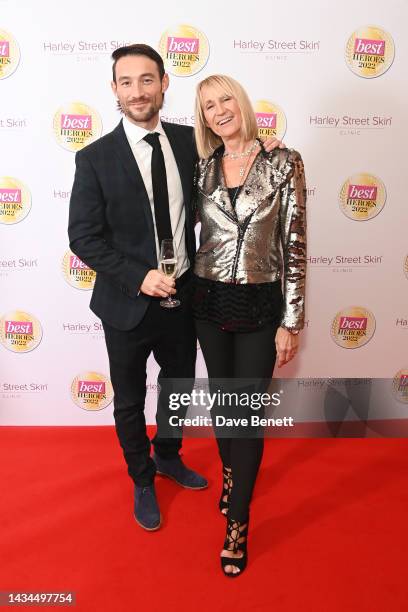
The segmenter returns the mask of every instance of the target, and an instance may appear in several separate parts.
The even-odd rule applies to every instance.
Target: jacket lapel
[[[173,124],[167,122],[161,121],[164,130],[168,139],[175,158],[181,182],[183,195],[183,199],[185,211],[186,243],[190,263],[194,258],[196,247],[196,242],[194,230],[194,224],[192,210],[192,194],[195,158],[192,158],[192,148],[186,146],[185,141],[178,136],[178,130],[174,128]]]
[[[219,207],[229,218],[235,222],[237,221],[234,208],[231,203],[222,168],[222,159],[223,147],[215,151],[212,158],[207,165],[205,174],[199,181],[199,188],[203,195]]]
[[[178,169],[181,181],[184,201],[187,209],[191,196],[191,188],[192,184],[191,177],[191,172],[187,174],[186,169],[192,168],[192,160],[188,157],[188,153],[181,145],[179,138],[177,138],[177,132],[172,130],[172,124],[161,121],[162,125],[168,139],[174,155]]]
[[[267,170],[268,162],[265,158],[265,152],[263,147],[256,157],[250,169],[246,180],[236,200],[235,207],[236,214],[239,222],[243,223],[245,219],[252,215],[265,199],[269,197],[273,190],[273,185],[271,181],[271,173]]]
[[[135,200],[141,202],[147,221],[149,229],[154,237],[154,227],[150,203],[143,179],[128,141],[123,126],[123,122],[121,121],[112,133],[115,143],[115,152],[119,157],[126,171],[128,177],[135,188]]]

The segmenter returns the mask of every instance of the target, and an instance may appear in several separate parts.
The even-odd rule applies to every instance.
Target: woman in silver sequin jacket
[[[258,139],[256,118],[247,94],[238,82],[223,75],[212,75],[197,85],[195,133],[200,160],[196,172],[196,219],[201,223],[200,242],[194,265],[195,281],[194,309],[198,336],[210,379],[224,379],[224,391],[228,385],[227,381],[247,379],[258,380],[263,390],[267,389],[277,359],[279,367],[291,360],[297,352],[300,331],[304,324],[306,253],[306,191],[302,158],[296,151],[277,148],[268,153]],[[250,503],[263,452],[263,434],[241,425],[228,437],[221,428],[214,426],[223,467],[223,485],[219,506],[227,518],[227,531],[221,558],[223,573],[229,577],[236,577],[245,569],[247,557],[247,536]],[[216,405],[212,411],[213,425],[218,422],[217,415],[224,418],[234,416],[234,409]],[[236,404],[235,415],[240,412]]]

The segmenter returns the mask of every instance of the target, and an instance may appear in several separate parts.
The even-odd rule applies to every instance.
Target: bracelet
[[[301,332],[300,331],[299,329],[291,328],[281,325],[281,327],[293,335],[297,335]]]

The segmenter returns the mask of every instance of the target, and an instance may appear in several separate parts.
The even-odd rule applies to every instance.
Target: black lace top
[[[195,276],[195,284],[193,302],[194,315],[196,319],[202,320],[212,323],[224,331],[243,332],[254,331],[269,323],[280,325],[283,302],[280,280],[271,283],[253,284],[235,284],[209,280]]]

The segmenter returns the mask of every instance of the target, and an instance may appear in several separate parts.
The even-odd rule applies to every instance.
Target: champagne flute
[[[173,239],[165,239],[161,241],[160,256],[159,262],[161,271],[168,277],[175,278],[177,270],[177,252]],[[165,308],[171,308],[178,307],[181,302],[177,299],[173,299],[170,295],[164,300],[160,301],[160,305]]]

